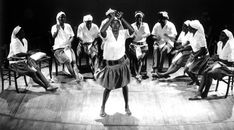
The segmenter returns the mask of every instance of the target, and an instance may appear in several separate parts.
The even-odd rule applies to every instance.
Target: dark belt
[[[146,42],[134,42],[132,43],[138,45],[142,45]]]
[[[83,42],[85,43],[81,43],[84,45],[90,45],[94,42]]]
[[[127,59],[127,56],[125,54],[123,57],[117,60],[107,60],[106,63],[107,65],[111,66],[119,64],[123,62]]]

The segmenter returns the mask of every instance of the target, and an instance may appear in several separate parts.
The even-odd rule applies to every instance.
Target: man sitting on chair
[[[93,19],[93,18],[90,14],[83,17],[83,23],[82,23],[78,26],[77,35],[78,39],[79,37],[80,42],[77,47],[77,55],[79,59],[80,57],[80,55],[83,47],[84,53],[86,53],[89,57],[89,63],[91,66],[93,72],[94,74],[98,67],[98,51],[97,38],[99,33],[99,29],[97,25],[94,23],[92,23]]]
[[[46,91],[53,91],[57,89],[59,87],[53,87],[48,81],[42,73],[39,68],[34,59],[28,53],[28,43],[26,39],[25,38],[25,34],[23,30],[20,26],[16,26],[18,27],[15,27],[12,33],[11,37],[10,50],[8,56],[10,67],[10,69],[16,72],[20,75],[26,75],[32,78],[34,82],[38,84],[46,89]]]
[[[153,73],[157,72],[156,71],[157,68],[159,73],[160,72],[161,72],[163,67],[164,59],[167,54],[169,54],[174,46],[174,41],[177,34],[177,32],[175,26],[172,22],[169,21],[169,17],[167,12],[163,11],[162,11],[158,13],[159,18],[159,22],[157,22],[154,26],[151,34],[154,36],[152,37],[155,41],[153,47],[154,47],[153,54]]]
[[[232,70],[227,66],[230,66],[234,64],[230,62],[234,62],[234,42],[233,35],[229,30],[225,29],[220,34],[219,41],[217,44],[217,55],[213,55],[212,59],[211,57],[207,65],[206,69],[203,73],[200,86],[196,94],[193,98],[189,98],[189,100],[194,100],[204,98],[206,98],[208,94],[210,87],[212,83],[212,79],[221,79],[225,76],[232,73],[234,71]]]
[[[52,26],[51,31],[52,36],[55,40],[54,39],[54,44],[53,48],[55,57],[60,63],[64,63],[67,66],[68,70],[73,77],[76,78],[77,82],[80,82],[82,79],[83,81],[83,76],[80,74],[76,64],[76,59],[75,54],[72,48],[71,47],[71,42],[73,41],[74,33],[70,25],[71,24],[66,23],[66,16],[64,12],[59,12],[56,17],[56,24]]]

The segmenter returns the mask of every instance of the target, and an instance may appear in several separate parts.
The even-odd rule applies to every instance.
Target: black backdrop
[[[230,0],[231,1],[223,0],[219,1],[215,0],[82,0],[84,1],[78,0],[3,0],[1,4],[2,4],[2,14],[1,19],[2,27],[1,31],[2,33],[1,44],[9,44],[11,32],[16,25],[21,25],[25,30],[28,39],[31,39],[33,48],[48,48],[48,43],[42,40],[43,41],[38,40],[47,35],[48,34],[52,25],[55,24],[55,20],[56,14],[60,11],[64,11],[67,15],[67,19],[70,24],[76,29],[77,25],[82,22],[83,15],[90,13],[94,18],[94,22],[99,26],[101,22],[105,17],[105,13],[108,8],[112,8],[123,11],[125,19],[131,23],[134,22],[134,11],[139,10],[143,11],[145,14],[145,20],[149,25],[151,31],[157,19],[156,14],[158,11],[165,10],[169,13],[169,16],[171,20],[176,26],[178,33],[180,32],[183,21],[189,19],[201,19],[203,13],[209,14],[211,21],[208,25],[213,27],[213,34],[218,34],[219,32],[224,26],[229,28],[230,30],[234,31],[233,26],[234,11],[231,9],[234,8],[234,3]]]

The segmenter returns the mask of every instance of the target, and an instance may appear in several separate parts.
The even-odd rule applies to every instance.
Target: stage
[[[63,129],[68,130],[72,129],[77,130],[84,129],[88,130],[117,129],[122,130],[126,129],[139,130],[144,129],[159,130],[181,130],[205,130],[216,129],[214,130],[234,129],[234,120],[233,111],[234,99],[231,90],[227,98],[223,98],[226,91],[226,86],[224,83],[220,83],[219,89],[218,93],[213,91],[217,81],[213,82],[208,100],[201,100],[191,101],[187,99],[193,96],[198,88],[194,85],[187,86],[188,78],[173,80],[174,77],[183,74],[181,70],[171,76],[171,79],[167,80],[152,80],[149,67],[149,78],[139,83],[133,78],[129,86],[129,104],[132,114],[131,116],[127,116],[124,111],[124,101],[121,88],[113,91],[112,91],[106,105],[107,116],[103,118],[99,116],[100,109],[102,100],[103,88],[92,79],[87,79],[79,84],[74,79],[67,77],[61,70],[58,76],[53,75],[55,81],[52,84],[60,88],[55,93],[47,92],[41,87],[32,82],[29,78],[27,80],[29,85],[26,89],[27,93],[16,93],[14,85],[9,86],[7,82],[5,82],[5,90],[0,95],[0,130],[8,129],[27,130],[37,129],[46,130],[54,130]],[[20,89],[25,89],[23,79],[18,79]],[[48,79],[49,78],[48,71],[46,68],[42,70]],[[91,74],[85,74],[88,78]]]

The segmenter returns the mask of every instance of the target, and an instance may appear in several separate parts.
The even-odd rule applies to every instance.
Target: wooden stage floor
[[[153,80],[153,82],[149,73],[150,78],[142,81],[142,83],[137,83],[134,77],[129,85],[129,105],[133,115],[129,116],[125,115],[124,108],[124,102],[121,89],[112,91],[106,105],[106,111],[108,116],[103,118],[99,116],[100,109],[103,91],[104,89],[100,86],[92,79],[88,79],[84,82],[77,84],[74,80],[62,75],[57,76],[57,81],[52,84],[59,87],[56,93],[46,92],[43,88],[33,83],[28,77],[29,86],[26,93],[16,93],[14,85],[10,86],[5,82],[6,86],[5,91],[0,93],[0,129],[2,130],[6,129],[27,130],[39,129],[44,130],[83,130],[81,129],[90,130],[110,130],[114,129],[123,130],[125,129],[140,130],[148,129],[153,130],[181,130],[214,130],[234,129],[234,117],[232,114],[234,111],[234,98],[231,91],[227,98],[222,98],[226,90],[226,86],[221,84],[217,93],[214,92],[215,81],[212,85],[211,91],[209,94],[209,100],[203,100],[189,101],[188,98],[193,96],[196,91],[196,86],[187,86],[186,83],[187,79],[179,80],[173,82],[169,81]],[[19,79],[19,86],[25,89],[23,79]],[[172,78],[183,73],[180,71],[172,76]],[[48,70],[43,68],[43,72],[48,76]]]

